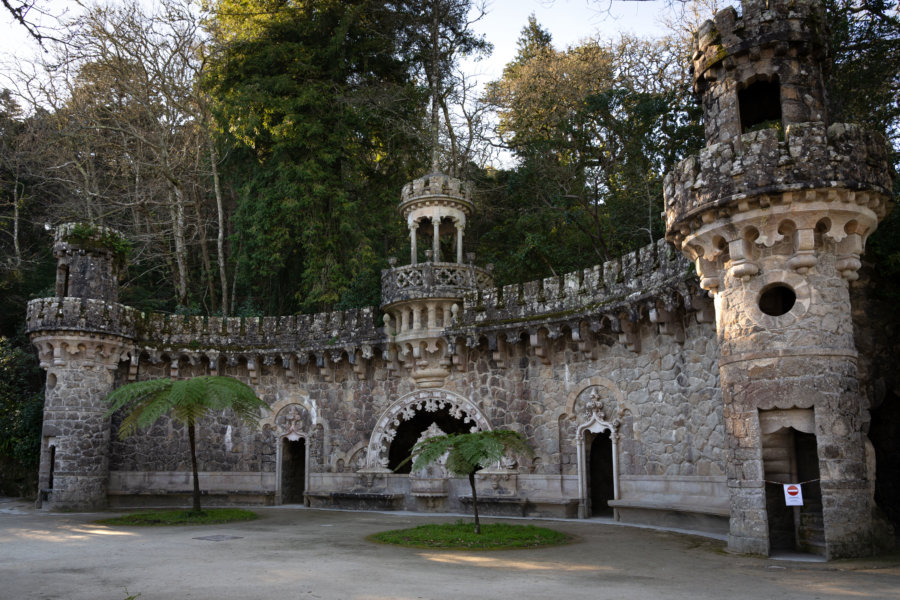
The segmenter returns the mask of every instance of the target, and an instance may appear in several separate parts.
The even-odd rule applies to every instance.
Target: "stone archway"
[[[398,429],[404,422],[413,419],[419,413],[445,411],[453,418],[471,425],[469,431],[474,432],[492,430],[490,424],[478,407],[467,398],[446,390],[438,389],[429,389],[414,392],[403,396],[394,403],[380,416],[372,433],[366,454],[366,470],[388,472],[390,446],[396,435]]]

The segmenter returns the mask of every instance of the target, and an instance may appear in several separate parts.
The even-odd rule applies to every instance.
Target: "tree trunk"
[[[222,194],[221,189],[217,164],[218,160],[218,156],[214,146],[214,142],[210,140],[210,160],[212,172],[214,192],[216,197],[218,225],[217,236],[217,256],[220,279],[222,298],[221,308],[223,317],[227,317],[229,313],[228,291],[226,267],[224,247],[225,227],[225,223]]]
[[[19,194],[20,187],[17,169],[13,186],[13,207],[14,211],[13,228],[13,239],[15,262],[16,269],[21,268],[22,259],[19,238],[20,210],[20,202],[25,193]]]
[[[193,477],[193,512],[198,513],[202,512],[200,500],[200,492],[198,468],[196,453],[196,446],[195,425],[192,421],[188,426],[189,443],[190,447]]]
[[[187,252],[185,238],[184,202],[181,189],[173,183],[170,189],[170,211],[173,224],[173,233],[175,249],[175,260],[177,269],[176,278],[176,291],[178,298],[178,303],[183,306],[187,306]]]
[[[468,474],[469,482],[471,487],[474,518],[475,528],[475,533],[480,535],[481,533],[480,523],[477,502],[477,496],[475,480],[475,475],[474,471]]]
[[[440,126],[439,105],[439,99],[441,90],[440,55],[439,51],[440,17],[437,0],[432,3],[432,24],[430,33],[431,41],[431,101],[432,167],[433,172],[438,171],[439,149],[439,130]]]
[[[194,207],[197,230],[201,252],[201,259],[204,273],[210,298],[210,305],[214,311],[217,304],[217,292],[212,272],[211,261],[207,244],[206,225],[202,215],[200,198],[195,198],[193,202]]]

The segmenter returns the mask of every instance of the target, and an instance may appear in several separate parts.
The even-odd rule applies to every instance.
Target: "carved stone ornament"
[[[311,428],[312,420],[309,411],[303,406],[299,404],[290,404],[282,409],[277,415],[275,419],[275,429],[279,438],[284,437],[291,441],[296,441],[307,436]]]

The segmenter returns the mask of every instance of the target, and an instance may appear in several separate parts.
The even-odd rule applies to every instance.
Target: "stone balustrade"
[[[432,298],[462,298],[466,293],[479,289],[486,289],[493,286],[493,279],[490,271],[472,265],[438,262],[430,262],[382,270],[382,307],[403,301]]]

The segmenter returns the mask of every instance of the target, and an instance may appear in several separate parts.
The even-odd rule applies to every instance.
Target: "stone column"
[[[128,340],[117,336],[67,332],[40,332],[31,339],[40,352],[41,366],[47,370],[47,378],[42,435],[41,459],[39,471],[39,502],[42,507],[57,510],[89,510],[105,507],[107,503],[108,457],[110,442],[110,419],[105,416],[108,409],[106,398],[113,388],[115,371]]]
[[[436,215],[433,218],[433,258],[434,262],[440,262],[441,258],[440,253],[440,238],[439,234],[440,226],[440,217]]]
[[[410,265],[417,265],[417,234],[418,222],[415,221],[409,224],[411,247],[411,254]]]
[[[456,243],[456,262],[459,264],[463,264],[463,244],[464,226],[458,222],[456,232],[457,232]]]

